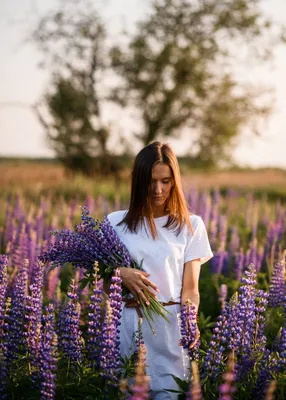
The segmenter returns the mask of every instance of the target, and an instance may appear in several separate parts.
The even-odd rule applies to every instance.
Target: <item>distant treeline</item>
[[[187,172],[192,169],[200,170],[213,171],[249,171],[257,171],[261,172],[266,171],[273,171],[286,172],[286,168],[270,166],[265,166],[257,168],[248,166],[241,166],[234,164],[225,168],[220,167],[208,169],[204,164],[193,158],[189,156],[177,156],[182,172]],[[37,164],[37,163],[56,166],[57,165],[62,166],[61,162],[55,158],[41,157],[20,157],[0,156],[0,164],[10,163],[14,165],[27,164]],[[131,168],[134,158],[134,156],[124,154],[122,155],[114,155],[109,157],[114,161],[114,165],[117,165],[119,169]],[[98,163],[104,162],[104,158],[103,160],[102,157],[97,157]]]

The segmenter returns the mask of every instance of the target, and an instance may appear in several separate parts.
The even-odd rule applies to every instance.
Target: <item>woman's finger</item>
[[[142,288],[139,288],[137,291],[137,296],[140,296],[141,298],[146,304],[148,307],[150,304],[150,303],[145,294]],[[144,290],[146,290],[145,288]]]
[[[147,286],[149,286],[156,291],[159,292],[159,290],[155,284],[151,281],[149,279],[145,278],[144,281],[142,278],[142,282]]]

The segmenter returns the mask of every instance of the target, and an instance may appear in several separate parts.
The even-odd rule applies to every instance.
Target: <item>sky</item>
[[[0,0],[0,54],[1,58],[0,67],[0,156],[50,157],[54,155],[45,141],[45,132],[30,108],[41,96],[48,84],[49,77],[48,72],[38,68],[40,55],[33,45],[25,40],[37,20],[38,16],[42,15],[57,4],[57,0]],[[286,46],[279,45],[275,48],[273,61],[269,64],[256,66],[246,61],[237,66],[236,74],[241,81],[250,82],[259,86],[268,86],[273,88],[275,96],[274,110],[263,127],[263,135],[259,137],[254,137],[246,132],[241,138],[234,154],[235,161],[242,166],[258,167],[271,166],[286,168],[286,78]],[[111,29],[119,30],[123,26],[132,28],[137,20],[148,11],[148,0],[110,0],[104,2],[103,14]],[[263,0],[263,6],[266,13],[278,22],[286,23],[286,0]],[[173,146],[178,155],[182,154],[187,145],[184,140],[168,140]],[[118,116],[124,123],[124,117]]]

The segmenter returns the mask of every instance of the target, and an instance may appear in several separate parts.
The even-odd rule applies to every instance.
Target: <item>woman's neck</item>
[[[153,207],[152,209],[153,217],[156,218],[162,217],[169,214],[169,212],[165,210],[165,207]]]

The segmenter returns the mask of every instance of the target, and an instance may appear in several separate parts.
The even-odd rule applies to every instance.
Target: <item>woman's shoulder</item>
[[[119,210],[114,212],[113,212],[107,215],[108,219],[109,219],[110,223],[115,225],[120,222],[122,221],[122,220],[125,216],[127,212],[127,210]]]
[[[204,223],[201,217],[201,216],[194,214],[190,214],[190,221],[193,229],[196,229],[200,226],[204,225]]]

